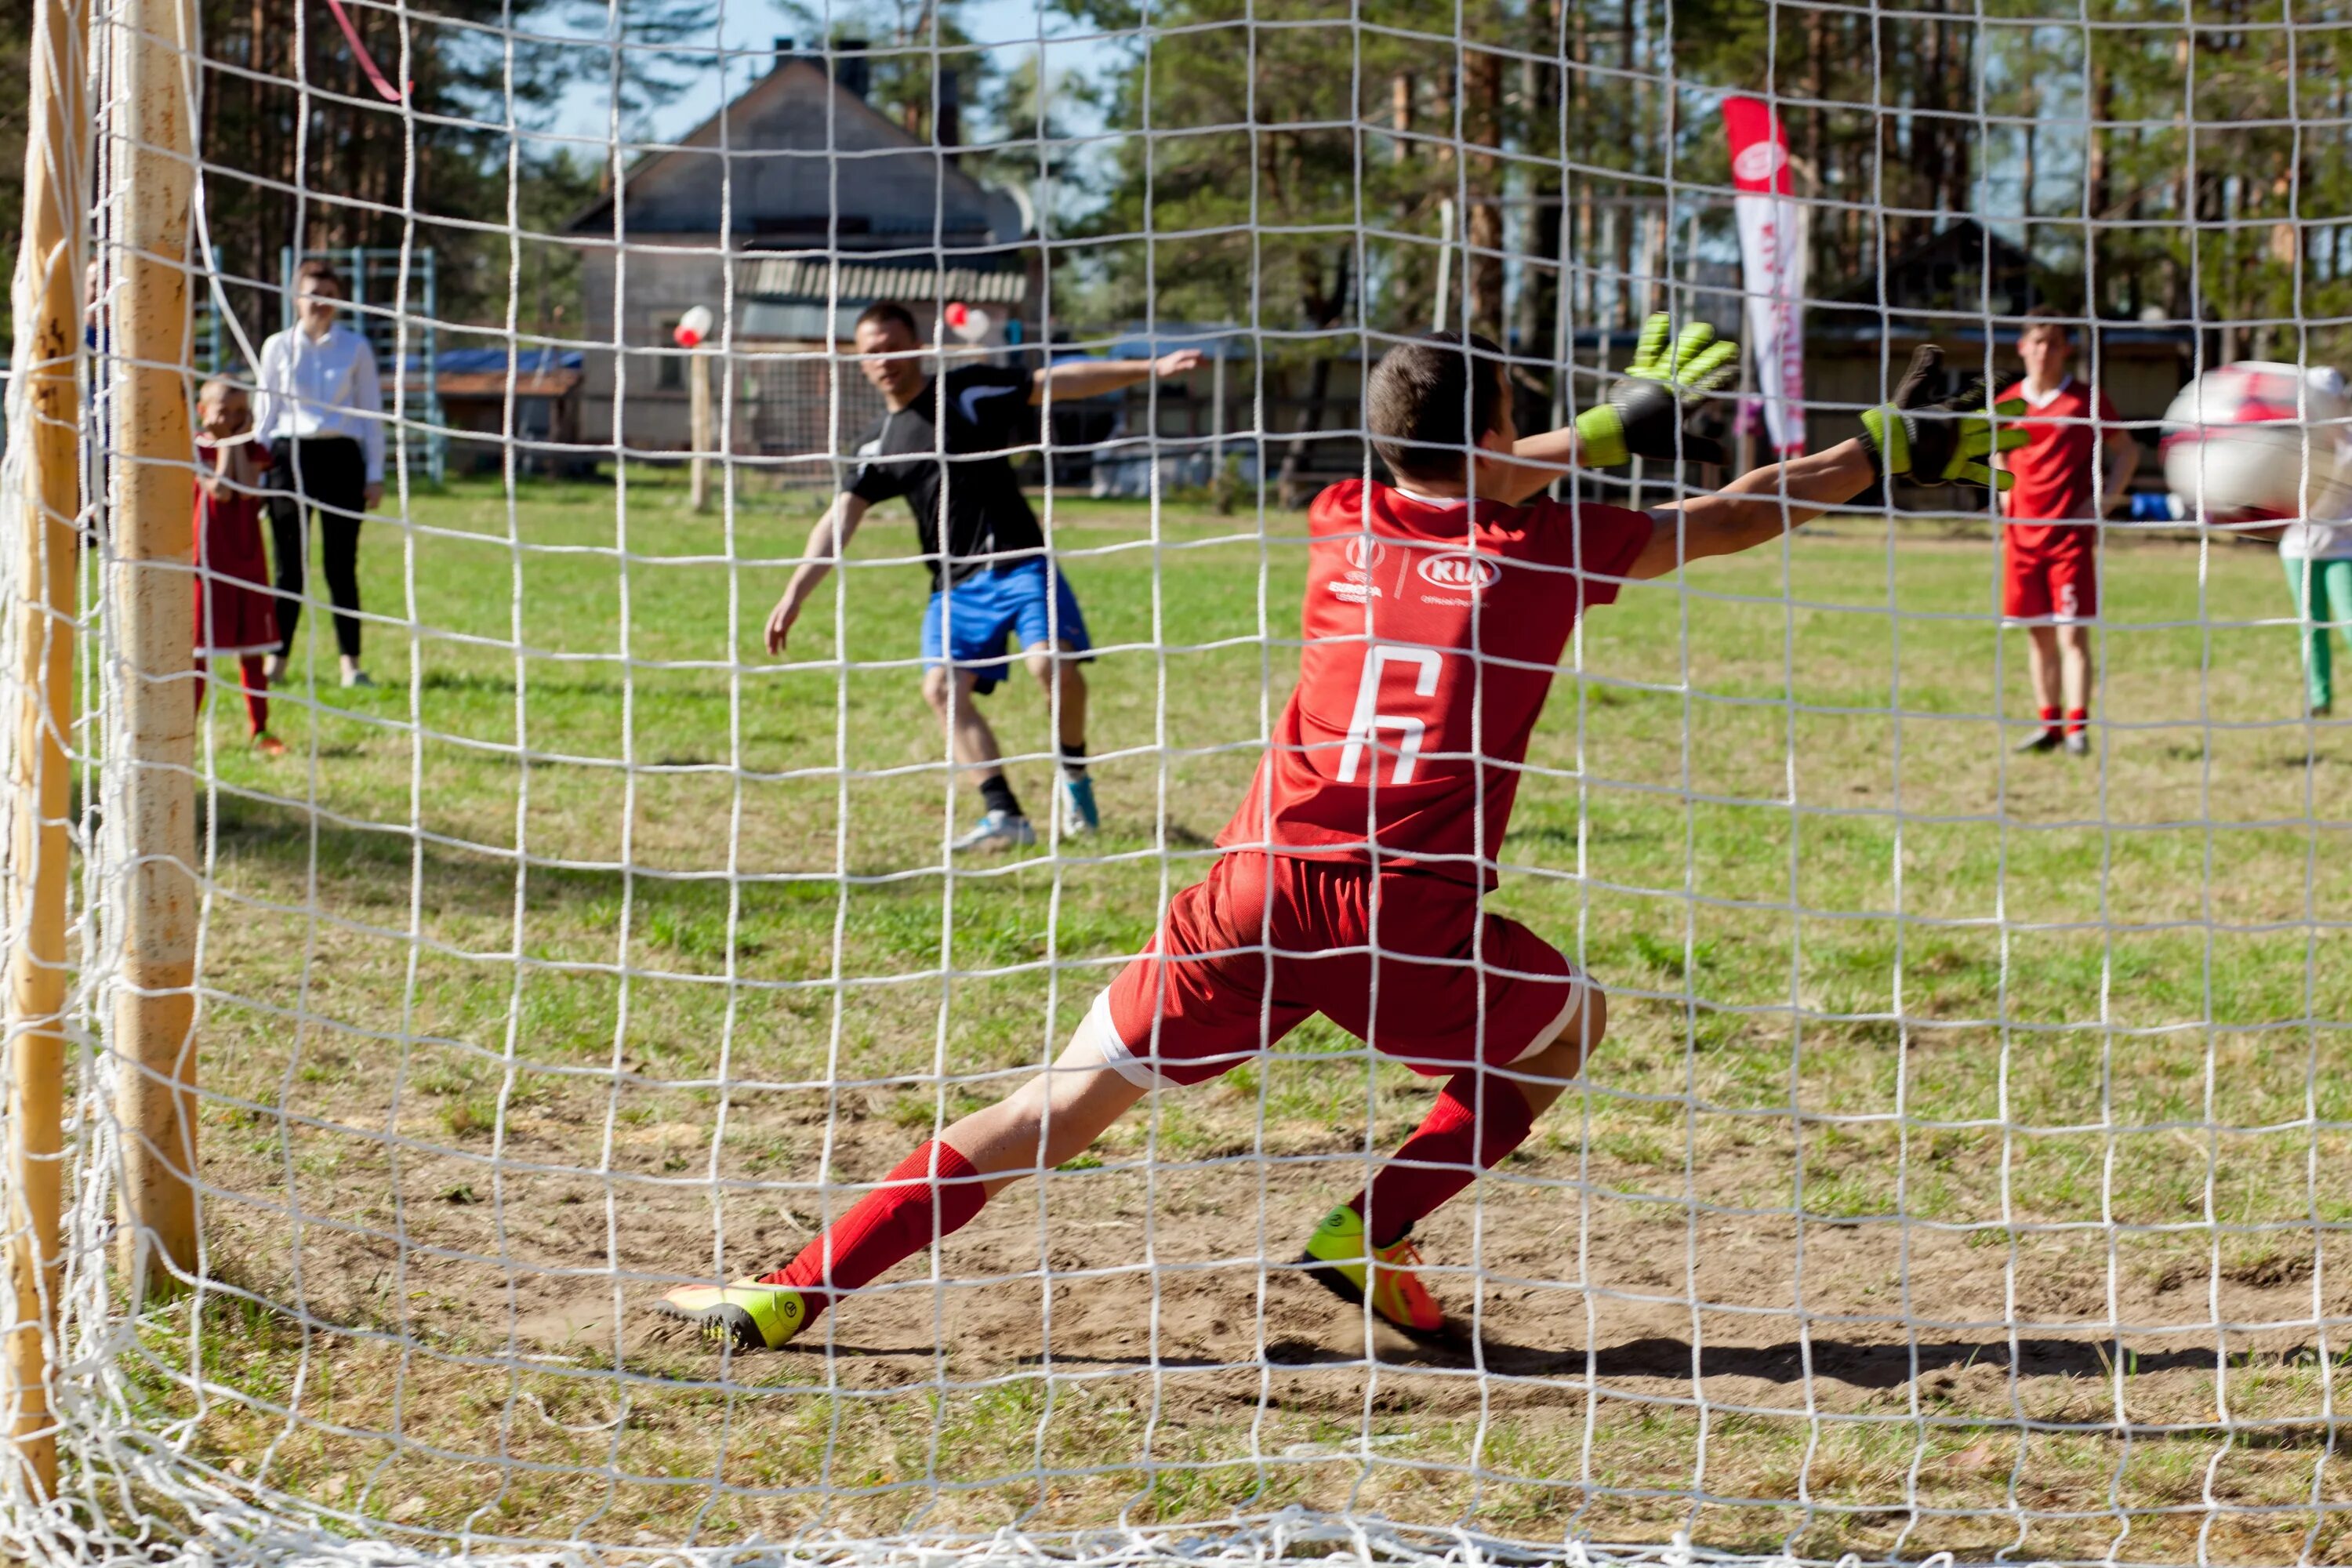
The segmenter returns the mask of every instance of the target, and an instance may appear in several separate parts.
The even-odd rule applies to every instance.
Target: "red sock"
[[[2085,708],[2079,708],[2067,710],[2065,721],[2065,731],[2068,735],[2079,734],[2086,728],[2088,713]]]
[[[259,736],[267,730],[268,708],[267,697],[268,683],[261,656],[245,656],[241,660],[243,692],[252,736]]]
[[[976,1169],[961,1153],[943,1142],[928,1141],[899,1163],[878,1188],[868,1194],[809,1244],[790,1265],[761,1277],[761,1282],[789,1285],[804,1292],[811,1321],[835,1297],[859,1289],[898,1264],[968,1224],[987,1202]]]
[[[1517,1083],[1498,1076],[1490,1077],[1484,1089],[1483,1115],[1479,1115],[1477,1073],[1465,1071],[1450,1079],[1423,1122],[1376,1173],[1369,1186],[1349,1204],[1366,1219],[1368,1234],[1375,1246],[1389,1245],[1469,1184],[1479,1168],[1491,1168],[1527,1139],[1535,1118]]]
[[[2039,710],[2042,726],[2045,731],[2058,728],[2061,719],[2061,710],[2053,706],[2043,706]]]

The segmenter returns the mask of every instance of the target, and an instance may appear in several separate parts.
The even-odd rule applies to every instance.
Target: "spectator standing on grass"
[[[248,437],[253,425],[246,393],[225,379],[205,381],[198,396],[194,531],[195,578],[195,702],[202,707],[212,661],[234,660],[239,668],[252,744],[268,757],[284,755],[286,746],[268,731],[265,657],[277,651],[281,642],[261,533],[262,484],[272,459],[268,447]]]
[[[2278,549],[2299,621],[2308,715],[2318,720],[2333,715],[2332,628],[2352,645],[2352,514],[2329,518],[2298,518],[2279,530]],[[2352,432],[2336,430],[2332,449],[2315,439],[2310,451],[2315,464],[2331,459],[2345,468]],[[2315,390],[2344,397],[2347,389],[2341,374],[2329,366],[2306,372]]]
[[[2017,344],[2025,376],[2000,392],[1995,402],[2023,400],[2027,444],[2000,459],[2016,480],[2003,500],[2004,617],[2029,629],[2031,676],[2039,708],[2039,726],[2017,749],[2021,752],[2088,754],[2088,703],[2093,677],[2090,628],[2098,613],[2098,536],[2100,521],[2123,497],[2139,461],[2139,449],[2107,397],[2072,374],[2074,348],[2070,324],[2052,307],[2037,306],[2028,311]]]
[[[315,258],[303,263],[296,274],[295,326],[268,337],[261,351],[256,428],[272,448],[270,517],[277,564],[278,618],[282,642],[265,670],[273,682],[283,679],[298,626],[304,584],[309,511],[319,514],[322,566],[334,608],[334,626],[343,688],[373,686],[360,664],[361,633],[357,555],[362,514],[379,506],[383,493],[384,444],[381,381],[373,351],[362,332],[337,321],[346,290],[331,265]]]

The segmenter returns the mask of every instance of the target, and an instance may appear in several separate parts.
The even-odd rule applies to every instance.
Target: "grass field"
[[[1432,1088],[1318,1023],[1213,1087],[1158,1098],[1090,1157],[1003,1199],[896,1288],[844,1308],[808,1350],[726,1362],[635,1310],[677,1279],[772,1267],[915,1141],[1037,1066],[1210,852],[1294,672],[1302,517],[1060,501],[1051,518],[1103,655],[1091,670],[1104,836],[1060,853],[947,868],[950,786],[915,679],[916,567],[861,563],[778,663],[757,642],[814,503],[746,495],[727,520],[691,517],[668,476],[636,472],[625,486],[456,487],[366,531],[371,691],[305,690],[278,707],[283,761],[245,751],[231,703],[211,708],[205,1118],[214,1293],[154,1319],[141,1386],[228,1485],[428,1535],[715,1544],[801,1531],[1180,1524],[1307,1501],[1521,1537],[1694,1538],[1718,1547],[2264,1563],[2352,1557],[2352,1485],[2333,1447],[2352,1288],[2333,1241],[2352,1219],[2347,728],[2300,723],[2293,636],[2268,551],[2147,541],[2110,551],[2097,754],[2089,763],[2006,755],[2023,701],[2022,640],[1998,631],[1990,543],[1856,518],[1630,593],[1589,621],[1537,738],[1496,900],[1577,955],[1612,994],[1612,1037],[1525,1151],[1421,1233],[1449,1308],[1478,1331],[1433,1347],[1373,1333],[1284,1267],[1316,1218],[1423,1114]],[[1033,813],[1046,801],[1045,703],[1024,677],[991,701]],[[860,536],[864,563],[912,550],[895,506]],[[195,1310],[210,1397],[188,1390]]]

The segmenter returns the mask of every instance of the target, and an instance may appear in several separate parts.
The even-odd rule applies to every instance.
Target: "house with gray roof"
[[[1017,195],[983,184],[959,167],[952,113],[939,114],[945,141],[916,135],[867,99],[869,57],[864,45],[836,44],[820,56],[779,40],[772,69],[678,142],[645,155],[567,228],[582,257],[583,336],[621,346],[590,351],[585,359],[580,416],[582,439],[642,454],[680,451],[690,444],[687,360],[671,335],[688,309],[706,305],[717,318],[715,395],[726,413],[730,450],[773,463],[782,477],[830,482],[830,456],[881,405],[853,365],[841,362],[856,315],[875,300],[898,300],[928,322],[951,301],[983,306],[993,325],[980,348],[1015,333],[1034,289],[1028,214]]]

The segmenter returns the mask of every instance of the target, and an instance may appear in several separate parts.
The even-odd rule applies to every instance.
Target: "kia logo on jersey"
[[[1346,562],[1353,570],[1369,571],[1381,563],[1385,558],[1387,552],[1383,545],[1363,534],[1355,534],[1347,540],[1344,549]]]
[[[1423,559],[1418,565],[1418,574],[1424,581],[1437,587],[1459,591],[1472,591],[1492,587],[1500,579],[1502,569],[1496,562],[1465,553],[1451,553]]]

